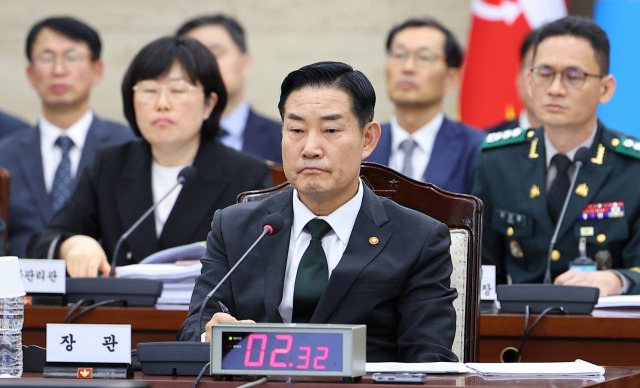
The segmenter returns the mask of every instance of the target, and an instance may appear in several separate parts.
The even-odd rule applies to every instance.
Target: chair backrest
[[[9,187],[10,175],[8,171],[0,166],[0,215],[3,222],[4,220],[5,228],[3,234],[3,242],[4,252],[7,253],[8,251],[8,231],[9,197]]]
[[[453,271],[450,284],[458,290],[458,297],[454,302],[457,318],[456,334],[452,350],[462,362],[472,362],[476,361],[478,327],[480,315],[480,289],[482,218],[483,206],[482,201],[474,196],[449,192],[441,189],[432,184],[413,180],[386,166],[370,162],[363,162],[361,168],[361,178],[377,195],[388,198],[403,206],[419,211],[446,224],[450,229],[452,241],[450,251],[452,257]],[[241,193],[238,197],[238,202],[258,201],[289,188],[289,183],[285,182],[272,188]]]

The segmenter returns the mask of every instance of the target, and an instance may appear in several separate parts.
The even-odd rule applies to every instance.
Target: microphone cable
[[[112,304],[126,304],[126,299],[110,299],[94,303],[88,306],[77,314],[71,318],[72,311],[73,312],[79,308],[81,304],[84,300],[79,300],[69,312],[63,321],[63,323],[72,323],[80,317],[85,314],[99,307]]]
[[[556,310],[562,313],[567,313],[563,306],[559,306],[549,307],[543,310],[531,326],[529,329],[528,325],[530,317],[530,310],[529,305],[526,305],[525,310],[525,317],[523,335],[520,345],[517,350],[512,347],[508,347],[503,350],[500,358],[502,362],[507,363],[520,362],[521,355],[525,344],[534,329],[544,316]]]

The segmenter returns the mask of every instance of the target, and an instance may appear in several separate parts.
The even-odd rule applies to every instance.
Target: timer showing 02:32
[[[341,371],[343,366],[343,341],[342,334],[328,333],[319,336],[311,333],[288,333],[266,332],[261,333],[222,332],[222,361],[221,366],[223,370],[303,370],[326,371]]]

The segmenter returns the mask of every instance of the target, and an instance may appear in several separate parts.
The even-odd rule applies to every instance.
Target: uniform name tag
[[[46,324],[46,362],[78,362],[86,364],[91,363],[131,363],[131,325],[70,324]]]
[[[23,259],[19,259],[19,265],[20,265],[25,292],[30,293],[47,293],[64,294],[66,291],[66,262],[62,260]]]
[[[512,212],[500,209],[496,209],[496,213],[499,219],[506,224],[509,225],[521,227],[526,227],[526,215],[519,213]]]

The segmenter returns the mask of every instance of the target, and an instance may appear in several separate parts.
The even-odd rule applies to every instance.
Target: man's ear
[[[367,124],[363,130],[363,136],[364,140],[361,159],[362,160],[366,159],[373,151],[377,145],[381,135],[381,128],[380,124],[376,121],[372,121]]]
[[[603,104],[608,102],[613,96],[615,91],[616,85],[616,81],[613,75],[609,74],[604,76],[602,80],[601,91],[599,102]]]

